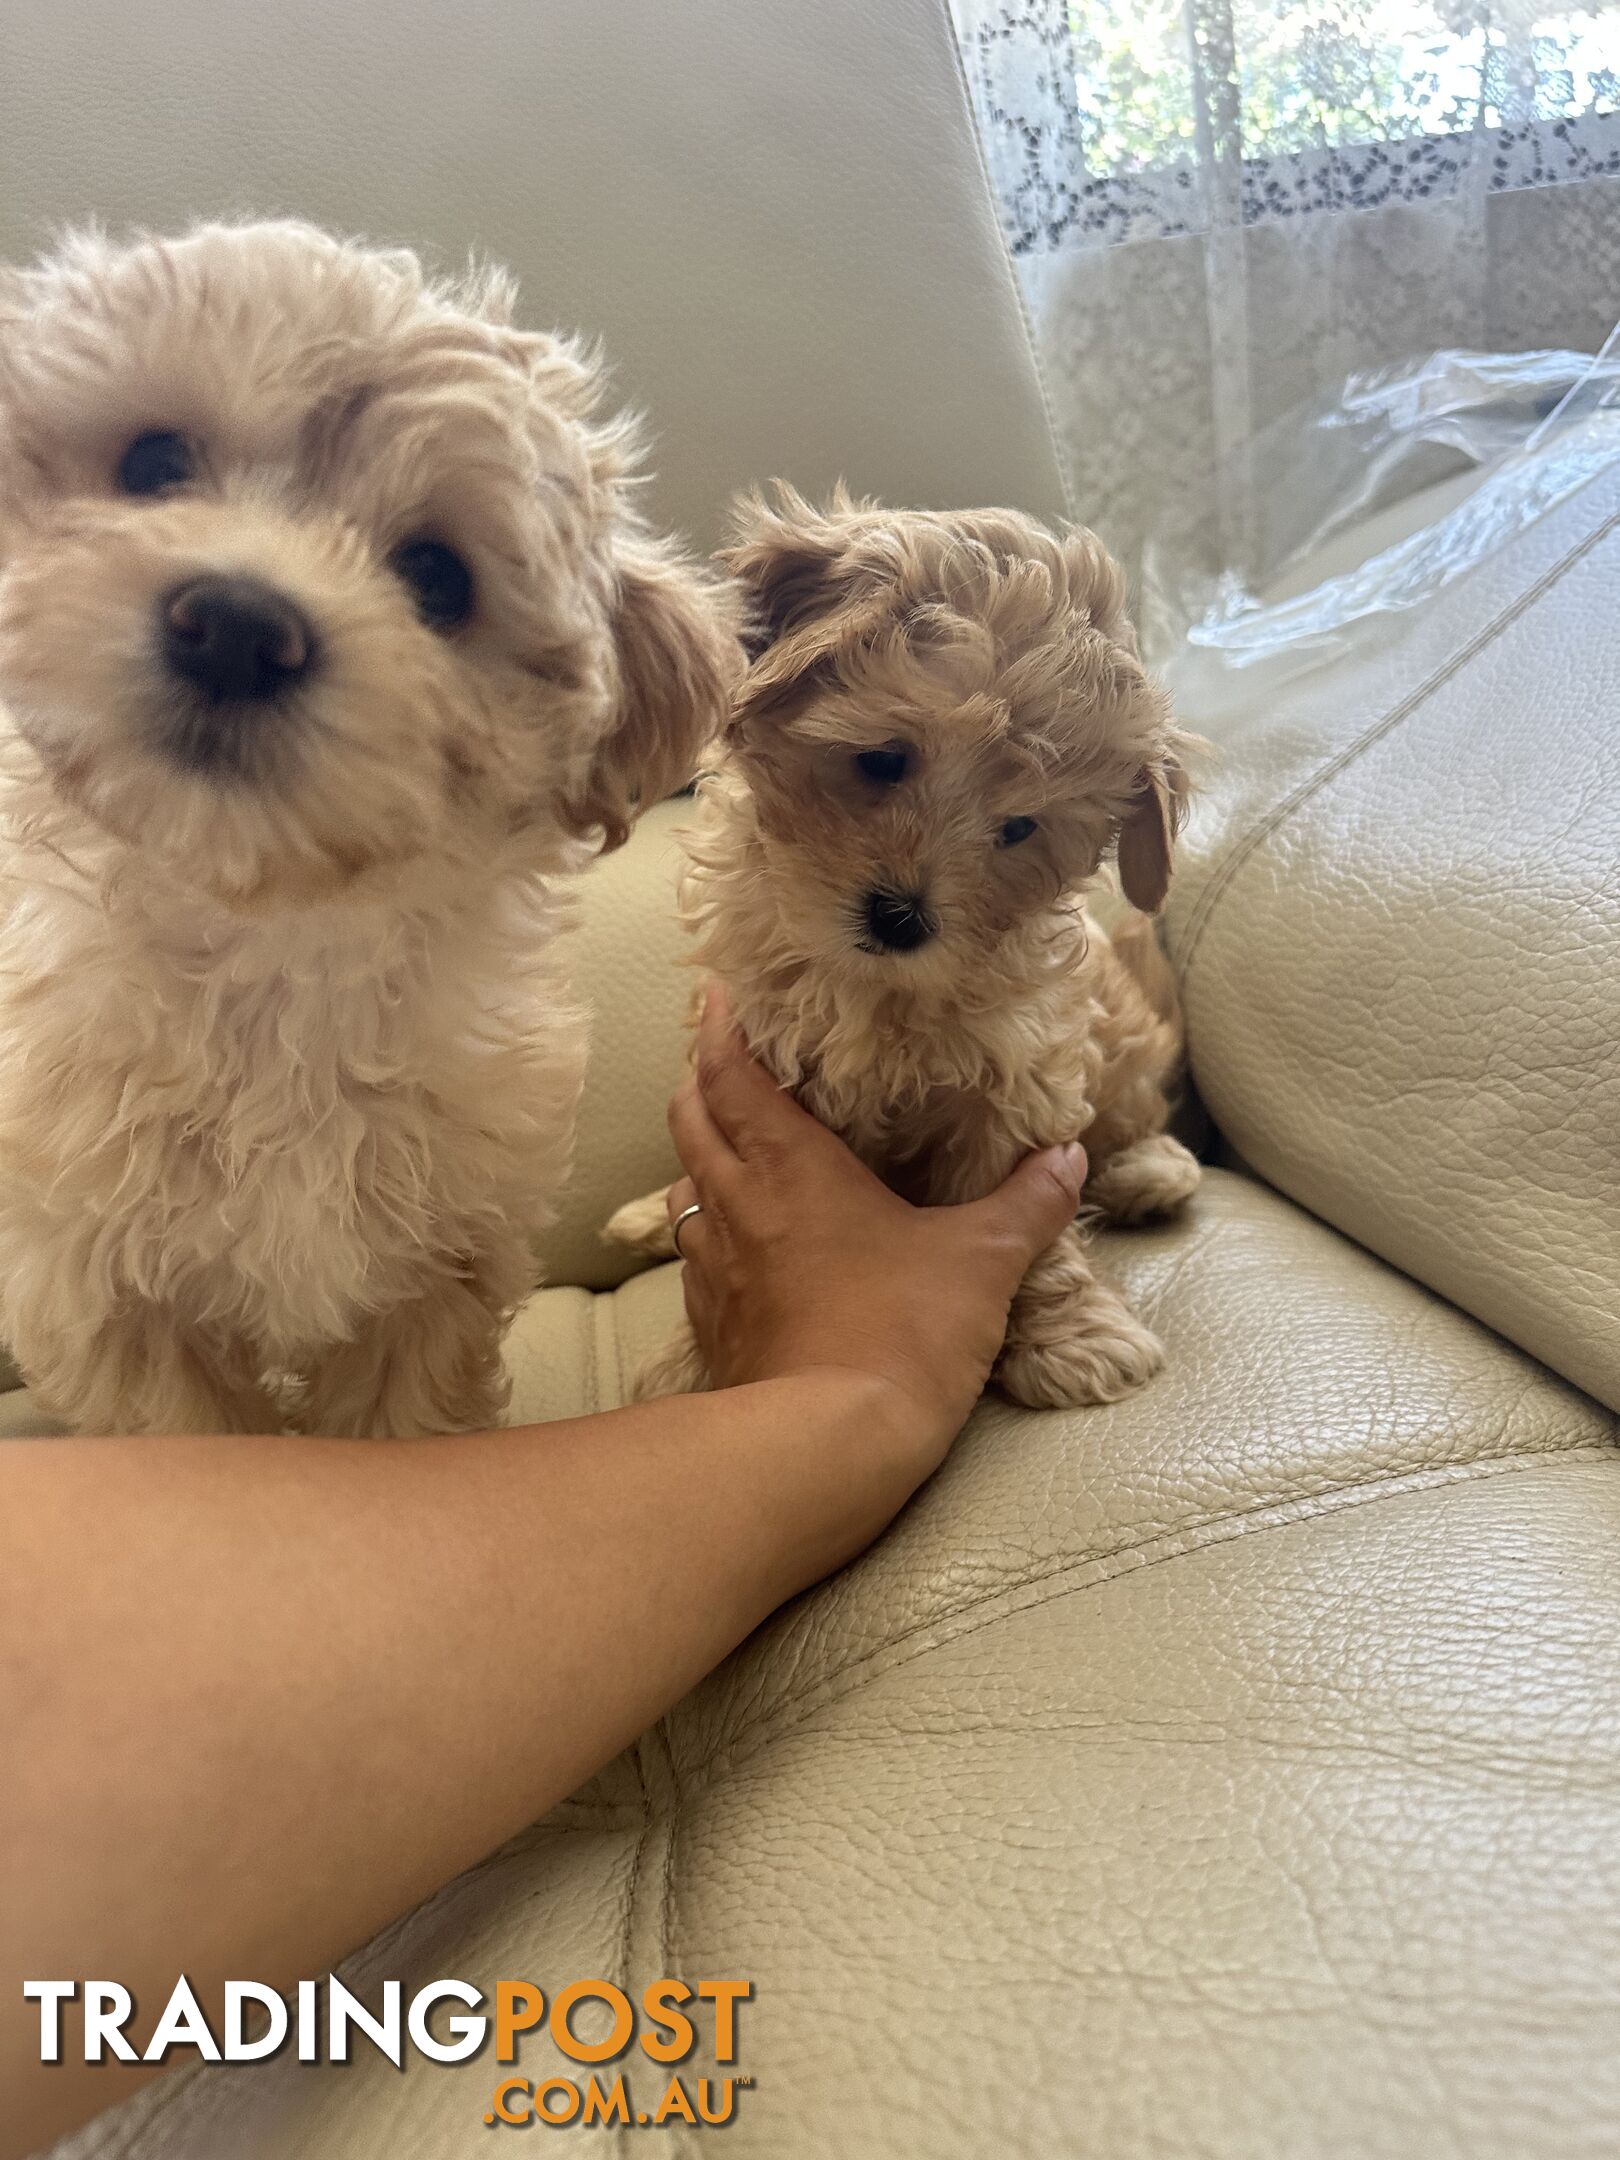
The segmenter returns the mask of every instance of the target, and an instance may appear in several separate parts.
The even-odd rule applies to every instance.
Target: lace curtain
[[[1349,374],[1447,347],[1509,352],[1557,345],[1595,351],[1620,312],[1620,4],[1572,10],[1547,0],[1081,0],[952,0],[968,85],[1034,324],[1080,510],[1138,570],[1150,544],[1250,570],[1258,515],[1248,455],[1257,437],[1290,411],[1336,393]]]

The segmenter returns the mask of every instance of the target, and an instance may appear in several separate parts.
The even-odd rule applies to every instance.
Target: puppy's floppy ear
[[[623,844],[637,811],[675,792],[691,779],[706,746],[719,735],[745,663],[737,632],[738,605],[728,586],[682,558],[674,549],[637,534],[618,550],[614,637],[618,681],[617,718],[597,750],[580,798],[566,805],[566,819],[581,834],[600,826],[606,851]]]
[[[1071,602],[1090,629],[1101,633],[1115,650],[1115,685],[1135,702],[1145,701],[1158,746],[1138,773],[1136,793],[1120,827],[1116,849],[1120,882],[1127,898],[1143,913],[1154,914],[1162,904],[1170,882],[1175,841],[1183,821],[1190,784],[1183,759],[1198,744],[1169,722],[1164,696],[1140,666],[1138,640],[1128,612],[1128,583],[1123,571],[1096,534],[1083,527],[1068,527],[1061,536],[1061,551]]]
[[[853,507],[843,490],[836,495],[832,514],[823,515],[785,481],[772,482],[772,500],[756,490],[738,495],[731,507],[732,540],[718,555],[738,581],[750,602],[750,622],[746,637],[751,658],[757,656],[803,622],[826,612],[837,588],[835,569],[845,549],[846,535],[839,516]]]
[[[1184,817],[1191,784],[1181,757],[1193,740],[1171,727],[1162,753],[1141,769],[1138,792],[1122,823],[1117,844],[1117,862],[1120,881],[1127,899],[1144,914],[1155,914],[1165,898],[1170,883],[1174,845]]]
[[[737,498],[732,507],[732,540],[718,555],[744,591],[749,620],[743,636],[752,664],[728,734],[736,737],[756,717],[785,705],[829,673],[836,648],[852,628],[858,593],[870,597],[873,584],[848,561],[849,521],[861,509],[841,486],[822,513],[785,482],[772,483],[772,499],[753,491]]]

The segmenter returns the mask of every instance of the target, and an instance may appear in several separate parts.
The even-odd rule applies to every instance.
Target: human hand
[[[717,1386],[839,1370],[880,1382],[922,1458],[919,1478],[936,1466],[984,1385],[1002,1342],[1011,1298],[1028,1267],[1074,1217],[1085,1176],[1085,1152],[1076,1144],[1027,1157],[995,1193],[969,1205],[918,1209],[896,1196],[752,1060],[720,991],[709,994],[699,1032],[696,1074],[673,1096],[669,1122],[686,1175],[669,1192],[671,1221],[696,1200],[702,1206],[680,1232],[687,1312]]]

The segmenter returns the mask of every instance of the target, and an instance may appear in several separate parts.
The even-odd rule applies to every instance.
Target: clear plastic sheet
[[[1144,562],[1144,611],[1150,652],[1183,687],[1193,680],[1206,707],[1238,689],[1232,670],[1293,675],[1391,629],[1387,618],[1419,606],[1620,458],[1620,330],[1618,325],[1598,355],[1541,351],[1510,356],[1441,351],[1418,364],[1351,377],[1336,404],[1279,423],[1248,445],[1232,491],[1248,508],[1242,567],[1202,575],[1174,534],[1161,537]]]

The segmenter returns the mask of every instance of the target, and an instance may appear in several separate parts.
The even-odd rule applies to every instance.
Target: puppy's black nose
[[[936,926],[927,913],[922,894],[873,891],[866,894],[865,919],[872,938],[890,950],[911,951],[935,936]]]
[[[243,576],[205,575],[179,586],[161,604],[161,634],[164,657],[170,669],[213,701],[226,702],[264,701],[294,683],[308,671],[313,654],[313,634],[303,615],[286,597],[259,580]]]

